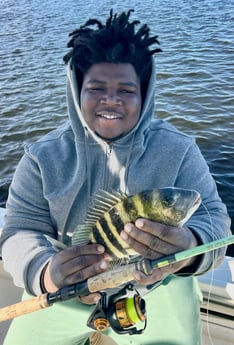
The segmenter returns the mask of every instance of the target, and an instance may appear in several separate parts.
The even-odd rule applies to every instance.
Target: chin
[[[116,136],[113,135],[112,137],[107,137],[103,135],[102,135],[99,133],[95,132],[96,135],[102,139],[107,142],[111,142],[115,141],[119,139],[125,135],[125,133],[122,133]]]

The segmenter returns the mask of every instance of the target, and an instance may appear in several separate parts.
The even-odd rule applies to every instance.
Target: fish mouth
[[[177,215],[178,219],[178,226],[183,226],[195,212],[199,207],[201,203],[202,200],[200,194],[197,193],[197,195],[194,201],[188,206],[187,211],[185,217],[179,221],[179,216],[181,211],[181,215],[183,213],[181,208],[180,213],[179,210]]]
[[[202,200],[200,195],[198,195],[195,200],[190,209],[188,212],[187,217],[186,215],[185,220],[186,222],[197,209],[198,209],[200,205]]]
[[[100,111],[95,114],[99,117],[109,120],[111,120],[122,119],[123,117],[122,115],[116,112],[104,111]]]
[[[194,205],[200,205],[202,200],[200,195],[198,195],[194,203]]]
[[[198,209],[200,205],[202,200],[200,194],[199,194],[193,202],[190,207],[191,208],[189,213],[188,211],[188,214],[192,214],[193,213]]]

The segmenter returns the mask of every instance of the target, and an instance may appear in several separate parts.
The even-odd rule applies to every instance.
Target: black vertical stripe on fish
[[[134,222],[136,219],[138,215],[137,212],[137,210],[133,202],[133,198],[131,197],[127,198],[122,201],[122,208],[123,208],[126,215],[127,215],[126,219],[127,218],[124,222],[125,225],[127,220],[127,222]]]
[[[136,215],[135,218],[144,217],[146,214],[147,216],[147,203],[142,202],[144,201],[144,200],[140,194],[137,194],[132,197],[132,207],[135,211]]]
[[[101,243],[116,257],[128,256],[128,252],[125,250],[124,245],[126,248],[126,244],[120,237],[119,233],[123,228],[123,224],[121,221],[120,217],[117,217],[116,212],[114,217],[115,221],[114,223],[111,216],[111,212],[105,214],[97,221],[95,226],[92,231],[91,238],[95,243]],[[112,208],[111,210],[113,212],[115,212]],[[118,222],[117,219],[118,218]]]

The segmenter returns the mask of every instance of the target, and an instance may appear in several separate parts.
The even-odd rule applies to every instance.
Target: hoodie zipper
[[[105,163],[104,180],[104,190],[108,190],[110,174],[109,173],[110,169],[109,169],[111,153],[112,153],[112,145],[110,144],[106,144],[106,156]]]

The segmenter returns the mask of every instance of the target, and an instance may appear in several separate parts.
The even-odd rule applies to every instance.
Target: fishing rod
[[[138,321],[145,321],[145,304],[143,299],[137,294],[130,298],[122,298],[129,290],[133,291],[134,287],[129,283],[134,281],[134,274],[136,270],[143,272],[147,275],[151,274],[154,269],[163,267],[219,248],[230,245],[234,243],[234,235],[233,235],[201,245],[157,259],[153,260],[144,259],[139,262],[125,265],[109,271],[101,273],[96,276],[90,278],[86,281],[67,286],[52,293],[45,293],[41,295],[0,309],[0,322],[7,320],[42,309],[52,306],[55,302],[62,302],[78,296],[84,296],[94,292],[101,291],[101,300],[96,307],[89,319],[87,325],[92,328],[101,331],[110,326],[118,333],[140,334],[143,330],[138,331],[131,327]],[[123,284],[129,284],[125,287],[107,301],[105,291],[107,289],[114,288]],[[114,312],[110,315],[109,310]],[[113,304],[116,307],[113,311]],[[115,312],[115,317],[112,316]],[[119,323],[116,324],[119,319]]]

